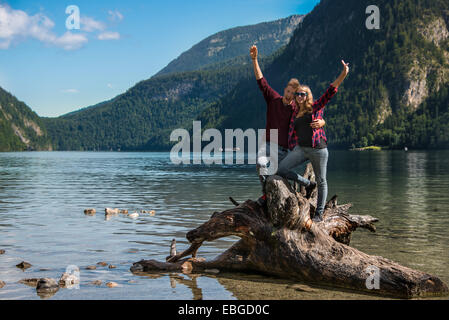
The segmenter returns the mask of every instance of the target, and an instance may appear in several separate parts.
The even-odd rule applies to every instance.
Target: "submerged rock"
[[[128,210],[124,209],[123,209],[119,211],[121,212],[119,213],[124,214],[128,214]]]
[[[103,266],[107,266],[109,264],[106,262],[98,262],[97,265]]]
[[[102,284],[102,281],[100,280],[95,280],[88,283],[92,285],[97,285],[98,286]]]
[[[116,268],[116,266],[111,264],[107,267],[110,269],[112,269]]]
[[[39,278],[29,278],[20,280],[19,279],[19,283],[25,284],[25,285],[36,288],[37,284],[39,280]]]
[[[6,283],[4,281],[0,280],[0,289],[4,287]]]
[[[22,262],[16,265],[16,267],[24,270],[31,267],[32,265],[30,263],[23,261]]]
[[[94,215],[96,214],[96,210],[92,208],[89,208],[84,210],[84,214],[89,215]]]
[[[110,282],[106,283],[106,286],[110,288],[113,288],[118,286],[118,284],[114,282]]]
[[[88,266],[84,269],[91,270],[95,270],[96,268],[96,266],[95,265],[92,265]]]
[[[0,249],[0,254],[5,254],[6,251],[4,249]]]
[[[59,284],[54,279],[50,278],[41,278],[37,283],[36,288],[37,292],[50,293],[55,292],[59,290]]]

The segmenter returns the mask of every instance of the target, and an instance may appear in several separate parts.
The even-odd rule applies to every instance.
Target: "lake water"
[[[311,292],[295,291],[294,282],[260,275],[232,274],[204,274],[199,275],[167,274],[141,276],[132,274],[129,270],[133,263],[142,259],[156,259],[164,261],[169,252],[171,239],[176,238],[179,252],[189,246],[184,234],[208,219],[213,212],[232,208],[228,196],[240,201],[259,198],[260,188],[254,165],[173,165],[167,153],[32,152],[28,153],[0,153],[0,248],[6,251],[0,255],[0,279],[7,284],[0,290],[0,299],[266,299],[378,299],[378,297],[329,288],[312,288]],[[351,245],[369,254],[380,255],[404,265],[436,275],[449,285],[449,168],[449,151],[417,152],[386,151],[370,152],[330,151],[328,173],[329,197],[338,193],[340,203],[354,203],[350,213],[371,215],[379,218],[376,233],[358,229],[353,235]],[[49,277],[58,280],[62,273],[74,266],[79,268],[81,281],[78,288],[61,289],[53,296],[39,297],[35,289],[18,282],[20,279]],[[211,259],[231,246],[237,238],[226,238],[201,246],[199,256]],[[144,213],[135,219],[120,215],[106,219],[104,213],[106,207],[127,209],[131,212],[143,210],[156,210],[155,217]],[[117,266],[113,268],[99,266],[94,270],[85,270],[86,266],[94,265],[101,261]],[[33,265],[24,271],[14,266],[23,260]],[[82,212],[87,208],[96,208],[96,216],[87,216]],[[105,284],[110,281],[117,282],[118,288],[108,288]],[[102,285],[90,284],[95,280],[102,280]]]

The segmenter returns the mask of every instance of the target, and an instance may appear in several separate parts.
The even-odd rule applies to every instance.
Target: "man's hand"
[[[322,119],[317,119],[313,121],[312,122],[310,125],[313,129],[318,129],[322,127],[324,127],[324,126],[326,122]]]
[[[250,49],[250,53],[251,59],[255,60],[256,58],[257,60],[258,52],[257,46],[253,45]]]
[[[263,78],[263,75],[259,65],[258,62],[257,58],[258,54],[258,50],[256,46],[254,44],[250,49],[250,54],[253,64],[256,80],[259,80]]]

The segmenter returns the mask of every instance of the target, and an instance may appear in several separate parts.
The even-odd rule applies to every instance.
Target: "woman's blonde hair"
[[[299,111],[297,117],[300,117],[307,113],[312,113],[313,109],[313,104],[314,102],[312,93],[310,87],[309,87],[305,85],[300,85],[296,91],[297,92],[306,92],[307,94],[305,102],[301,105],[297,102],[298,96],[295,97],[296,103],[299,107]]]

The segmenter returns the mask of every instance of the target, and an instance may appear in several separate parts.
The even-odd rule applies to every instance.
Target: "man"
[[[293,112],[296,107],[294,101],[295,93],[300,85],[298,80],[293,78],[288,83],[284,90],[284,95],[280,96],[275,90],[270,87],[263,75],[258,62],[258,49],[254,44],[250,49],[250,55],[253,63],[254,71],[257,82],[267,104],[266,137],[266,143],[260,147],[257,157],[257,170],[262,186],[263,196],[257,200],[260,205],[264,204],[266,199],[265,190],[265,183],[266,179],[269,175],[268,166],[269,162],[271,167],[274,161],[280,162],[285,158],[289,151],[288,136],[290,122]],[[323,127],[325,123],[323,119],[319,119],[310,124],[314,128],[319,128]],[[271,140],[270,133],[271,128],[278,130],[278,137],[277,141]],[[270,150],[276,150],[277,144],[277,154],[270,155]],[[277,169],[277,162],[275,166]]]

